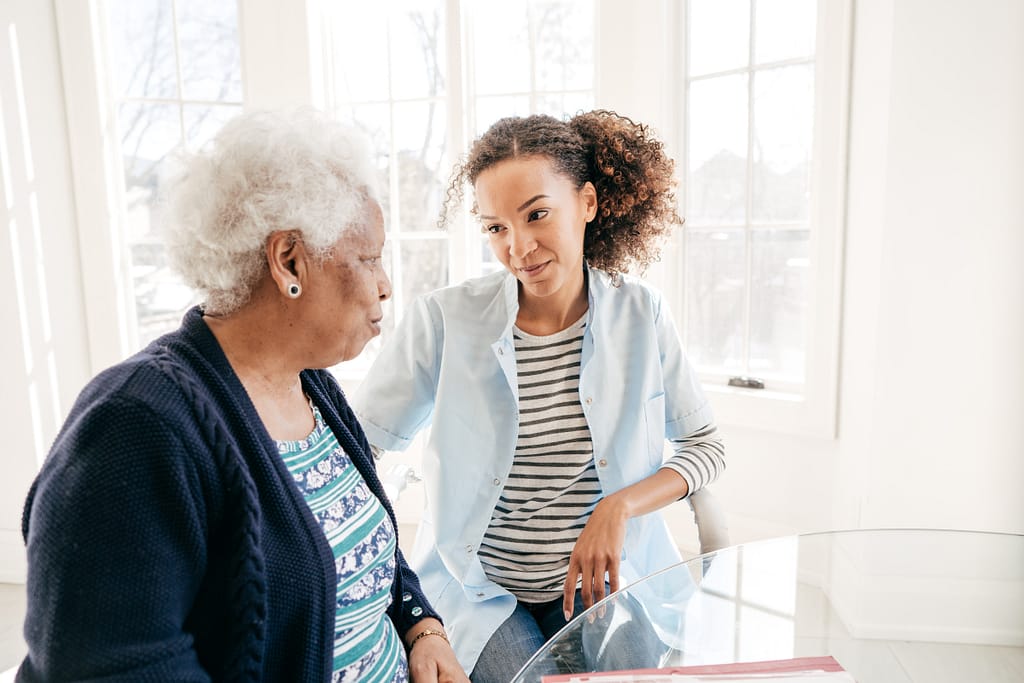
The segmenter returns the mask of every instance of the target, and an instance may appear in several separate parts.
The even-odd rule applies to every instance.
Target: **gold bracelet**
[[[441,637],[445,642],[451,644],[447,636],[443,631],[427,628],[417,634],[409,644],[408,649],[410,652],[418,640],[426,636],[432,635]]]

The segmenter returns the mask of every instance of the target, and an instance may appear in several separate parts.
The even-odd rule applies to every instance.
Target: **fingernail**
[[[570,621],[572,616],[572,612],[568,610],[564,610],[563,614],[564,614],[565,621]]]

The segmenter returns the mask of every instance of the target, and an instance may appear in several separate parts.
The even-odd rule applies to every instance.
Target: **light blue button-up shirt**
[[[512,329],[519,309],[517,279],[505,270],[433,292],[417,299],[387,342],[351,402],[371,444],[387,450],[404,450],[422,428],[431,427],[423,458],[426,510],[419,529],[411,563],[428,598],[443,618],[460,662],[469,672],[492,634],[514,610],[516,597],[487,578],[476,554],[512,465],[518,430],[518,386]],[[714,421],[696,375],[683,354],[671,314],[658,293],[643,282],[626,276],[616,281],[600,270],[588,268],[589,321],[583,339],[579,394],[591,434],[597,475],[606,495],[653,475],[662,463],[665,439],[681,438]],[[660,513],[654,513],[629,520],[620,569],[624,585],[681,560]]]

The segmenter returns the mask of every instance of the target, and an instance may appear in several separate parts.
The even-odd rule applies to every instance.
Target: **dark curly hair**
[[[674,162],[665,152],[663,143],[652,136],[649,127],[606,109],[577,114],[566,122],[547,115],[503,118],[494,123],[473,145],[461,163],[455,166],[438,222],[443,228],[454,209],[460,204],[466,184],[473,185],[483,171],[502,161],[534,155],[549,157],[557,170],[573,181],[579,189],[589,180],[597,190],[598,206],[595,218],[587,224],[584,239],[584,256],[591,265],[615,275],[637,266],[641,272],[659,257],[662,240],[682,221],[676,210]]]

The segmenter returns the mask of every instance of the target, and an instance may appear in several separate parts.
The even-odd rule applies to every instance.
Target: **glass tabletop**
[[[536,683],[549,674],[731,663],[830,655],[860,683],[1024,681],[1024,535],[960,531],[890,529],[845,531],[799,535],[735,546],[689,560],[637,581],[577,617],[549,641],[512,680],[516,683]]]

